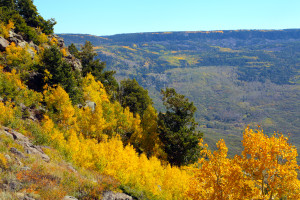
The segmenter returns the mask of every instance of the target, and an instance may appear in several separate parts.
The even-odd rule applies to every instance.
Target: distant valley
[[[205,140],[212,148],[221,137],[225,140],[231,155],[238,154],[241,150],[240,142],[244,128],[248,125],[254,128],[261,125],[266,133],[271,135],[276,131],[286,134],[290,133],[291,141],[300,150],[300,29],[291,29],[289,30],[249,30],[227,31],[197,32],[176,32],[123,34],[103,37],[79,34],[59,34],[65,41],[67,45],[73,43],[79,47],[87,40],[92,42],[99,58],[107,63],[107,69],[116,71],[116,77],[120,80],[126,78],[135,78],[142,86],[148,90],[156,108],[162,111],[162,104],[159,93],[162,88],[173,87],[178,92],[188,97],[197,107],[196,117],[200,130],[204,132]]]

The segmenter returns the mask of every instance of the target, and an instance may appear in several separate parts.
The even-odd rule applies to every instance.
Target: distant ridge
[[[271,40],[275,40],[300,39],[300,29],[283,29],[281,30],[228,30],[206,31],[193,31],[171,32],[156,32],[134,33],[119,34],[108,36],[98,36],[87,34],[58,34],[59,36],[64,38],[67,45],[73,42],[78,43],[83,43],[87,40],[91,41],[95,46],[100,45],[106,43],[116,43],[139,42],[143,42],[173,40],[202,40],[213,39],[211,40],[220,39],[226,39],[233,38],[243,40],[257,38]]]

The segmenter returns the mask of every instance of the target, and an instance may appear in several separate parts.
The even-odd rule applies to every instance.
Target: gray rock
[[[40,50],[38,46],[36,45],[31,41],[29,44],[29,46],[33,48],[38,52],[40,51],[38,50]]]
[[[9,46],[9,41],[8,41],[4,38],[0,36],[0,51],[5,51],[6,47]]]
[[[28,43],[25,41],[21,41],[15,44],[17,44],[17,45],[23,48],[25,48]]]
[[[88,107],[94,112],[96,107],[96,103],[88,100],[85,102],[87,104],[84,106],[85,108]]]
[[[35,54],[35,52],[30,48],[27,49],[27,50],[31,56],[32,60],[34,58]]]
[[[27,171],[31,170],[31,168],[27,166],[22,167],[20,170],[23,171]]]
[[[115,193],[111,191],[106,191],[108,192],[104,192],[103,195],[103,200],[133,200],[133,198],[132,197],[127,195],[123,193]]]
[[[16,181],[12,180],[14,181],[10,181],[8,184],[10,192],[11,191],[20,191],[18,190],[22,189],[22,184],[20,182]]]
[[[20,200],[36,200],[28,195],[29,194],[23,193],[16,193],[16,197]]]
[[[75,173],[77,173],[77,171],[72,165],[68,164],[67,168],[71,171]]]
[[[10,156],[7,154],[5,154],[5,157],[8,162],[10,162],[12,160]]]
[[[69,55],[64,58],[66,62],[70,64],[73,70],[83,71],[82,70],[82,64],[80,60],[76,58],[71,55]]]
[[[22,103],[19,104],[21,109],[22,109],[22,111],[26,110],[27,107]]]
[[[17,132],[8,128],[4,127],[4,133],[6,133],[6,135],[10,136],[19,144],[23,146],[26,153],[29,154],[34,154],[40,156],[45,162],[49,162],[50,161],[50,157],[44,153],[41,147],[36,145],[33,145],[31,141],[25,136],[20,133]],[[11,148],[10,151],[15,154],[21,157],[26,158],[24,154],[19,151],[15,148]]]
[[[8,39],[10,43],[15,43],[16,45],[22,42],[23,41],[16,38],[10,38]]]
[[[82,104],[78,104],[76,105],[78,108],[82,108],[84,106]]]
[[[57,37],[56,38],[58,42],[58,46],[62,48],[65,48],[66,47],[64,41],[64,39],[60,37],[55,36]]]
[[[16,32],[10,31],[9,32],[9,38],[15,38],[19,40],[23,40],[23,37],[21,35],[14,33]]]
[[[65,200],[79,200],[77,198],[70,196],[66,196],[62,199]]]
[[[16,149],[17,148],[12,147],[11,149],[10,147],[10,152],[20,157],[25,158],[27,157],[23,154],[23,153]]]

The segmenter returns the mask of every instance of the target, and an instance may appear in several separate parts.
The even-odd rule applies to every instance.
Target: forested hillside
[[[88,35],[62,34],[67,44],[74,43],[79,46],[87,40],[92,41],[99,58],[107,63],[108,69],[115,70],[117,79],[134,78],[145,88],[149,90],[149,94],[153,98],[155,107],[159,110],[164,110],[158,93],[162,88],[172,87],[189,98],[197,106],[196,119],[205,135],[204,140],[211,145],[223,137],[229,145],[229,152],[232,156],[240,151],[239,143],[244,127],[250,124],[254,126],[259,125],[264,127],[266,133],[271,134],[276,131],[291,135],[291,141],[298,146],[300,145],[299,101],[300,97],[299,81],[300,51],[300,30],[296,29],[290,30],[248,30],[226,31],[196,32],[177,32],[125,34],[100,37]]]
[[[88,40],[80,46],[72,44],[67,47],[63,39],[53,33],[55,20],[45,20],[38,12],[32,0],[0,0],[0,199],[27,200],[101,200],[118,199],[122,200],[143,199],[160,200],[199,199],[300,199],[299,166],[297,162],[297,149],[284,134],[265,134],[262,128],[252,129],[237,123],[236,127],[244,134],[227,135],[234,138],[243,138],[234,145],[239,155],[228,157],[228,149],[223,139],[216,142],[216,151],[211,151],[203,141],[203,133],[199,130],[195,115],[199,105],[197,119],[202,120],[212,116],[211,124],[200,123],[203,130],[214,129],[209,127],[222,120],[224,128],[227,121],[232,118],[231,110],[224,109],[225,115],[217,109],[194,103],[182,93],[191,86],[185,81],[203,81],[194,89],[203,88],[207,93],[217,91],[226,96],[228,104],[242,98],[224,93],[224,80],[233,85],[231,89],[239,94],[250,93],[243,98],[242,105],[250,111],[258,109],[263,103],[267,105],[275,103],[267,101],[271,98],[260,99],[256,105],[252,105],[249,99],[263,96],[265,88],[268,84],[272,86],[271,95],[281,92],[277,99],[282,100],[281,94],[285,94],[290,98],[297,98],[297,77],[291,76],[280,84],[277,79],[266,81],[246,82],[242,77],[234,79],[238,74],[233,66],[217,66],[188,67],[195,62],[180,61],[185,57],[171,56],[160,48],[154,55],[166,55],[160,69],[159,65],[152,71],[152,64],[144,67],[150,72],[145,74],[133,70],[140,68],[130,62],[126,71],[114,71],[110,69],[122,69],[121,65],[113,64],[125,61],[116,56],[110,61],[111,67],[97,58],[97,51],[103,47],[95,47]],[[160,89],[155,83],[177,87],[164,87],[154,101],[148,94],[148,90],[142,87],[139,82],[147,86],[153,94]],[[140,47],[136,44],[132,46],[115,47],[135,52]],[[223,106],[224,102],[206,94],[207,100]],[[245,113],[241,109],[236,111],[233,121]],[[161,107],[160,112],[155,109],[154,102]],[[209,138],[216,137],[213,133],[205,133]],[[114,75],[125,78],[118,82]],[[249,82],[249,91],[242,90]],[[290,96],[290,89],[294,89],[294,96]],[[226,116],[231,118],[218,118],[217,113],[221,116]],[[210,47],[214,49],[220,51],[221,47]],[[220,85],[211,84],[212,80]],[[116,52],[112,55],[124,55]],[[258,93],[252,93],[255,87]],[[180,62],[187,66],[182,68]],[[136,80],[127,77],[136,77]]]

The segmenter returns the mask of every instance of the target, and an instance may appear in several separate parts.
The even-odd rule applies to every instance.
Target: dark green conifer
[[[160,112],[158,117],[159,135],[162,142],[164,146],[164,149],[167,154],[167,158],[169,162],[173,165],[180,166],[196,162],[199,156],[200,148],[198,144],[201,137],[202,137],[202,133],[198,132],[196,129],[197,124],[194,119],[194,115],[196,108],[192,102],[191,102],[183,95],[176,93],[175,89],[171,88],[166,88],[166,91],[162,90],[161,93],[163,96],[163,102],[166,108],[166,112],[164,113]]]

